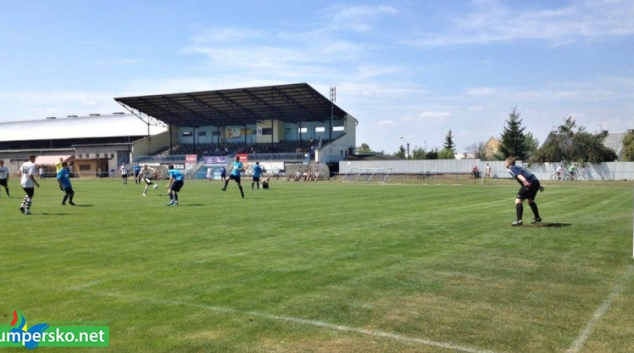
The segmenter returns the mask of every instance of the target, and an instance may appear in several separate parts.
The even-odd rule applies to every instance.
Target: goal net
[[[343,176],[342,181],[347,182],[375,181],[381,181],[385,182],[390,180],[390,175],[392,168],[355,168],[353,167]]]

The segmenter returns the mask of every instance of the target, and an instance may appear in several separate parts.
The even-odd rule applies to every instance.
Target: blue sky
[[[332,2],[326,1],[176,1],[94,0],[22,1],[0,0],[0,122],[123,111],[112,97],[208,90],[306,82],[328,98],[330,86],[337,86],[337,104],[359,120],[356,144],[367,143],[373,149],[394,153],[406,138],[411,147],[441,147],[450,128],[459,153],[467,146],[499,136],[513,107],[517,107],[526,129],[543,142],[550,130],[570,115],[590,132],[604,129],[615,132],[634,127],[634,0],[523,1],[493,0],[453,0],[437,1],[409,0]]]

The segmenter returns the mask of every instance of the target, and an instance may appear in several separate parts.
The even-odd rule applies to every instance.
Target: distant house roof
[[[97,138],[114,137],[137,136],[144,136],[148,134],[148,125],[132,114],[113,114],[111,115],[93,115],[85,117],[49,118],[38,120],[20,121],[0,123],[0,142],[15,141],[42,140],[71,139],[74,138]],[[150,125],[149,128],[150,135],[154,135],[166,131],[165,127]]]

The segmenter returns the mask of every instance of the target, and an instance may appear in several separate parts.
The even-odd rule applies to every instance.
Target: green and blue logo
[[[4,326],[0,325],[0,347],[18,347],[22,346],[30,350],[40,347],[105,347],[109,346],[109,326],[53,326],[46,323],[40,323],[29,326],[25,317],[19,310],[14,310],[10,326]]]

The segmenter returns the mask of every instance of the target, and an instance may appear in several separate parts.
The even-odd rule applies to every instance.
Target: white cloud
[[[371,23],[379,18],[383,15],[394,15],[398,14],[398,10],[396,8],[388,6],[335,6],[328,9],[327,14],[328,20],[333,29],[342,28],[346,28],[358,32],[364,32],[372,29],[373,27]]]
[[[378,122],[377,125],[381,127],[387,126],[391,126],[394,125],[394,121],[392,120],[382,120]]]

